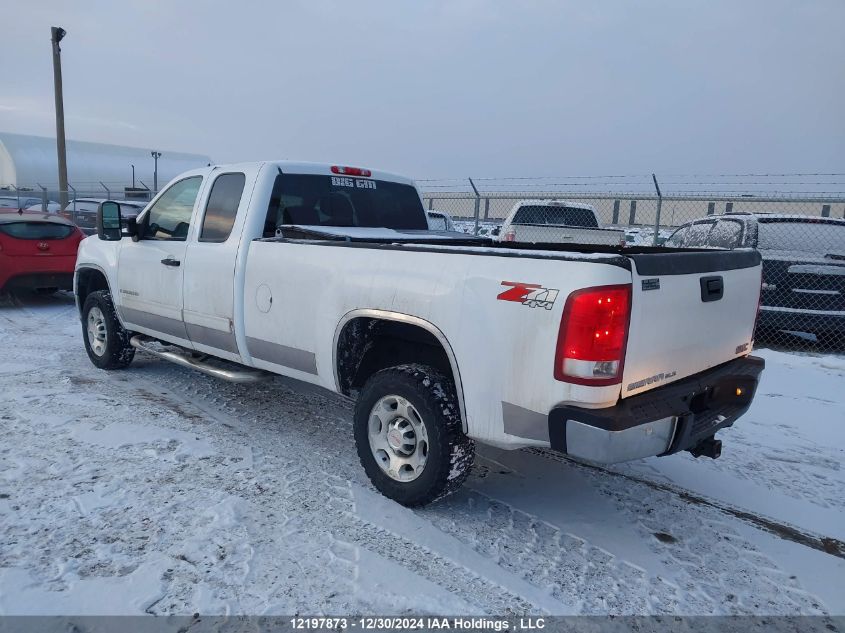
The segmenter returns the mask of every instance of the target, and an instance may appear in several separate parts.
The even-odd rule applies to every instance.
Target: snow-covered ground
[[[241,614],[442,612],[446,613],[785,614],[845,613],[845,471],[845,357],[760,351],[769,364],[752,410],[735,427],[722,432],[724,455],[716,462],[683,454],[607,468],[579,465],[546,451],[505,452],[483,448],[464,490],[426,509],[407,510],[376,494],[360,469],[351,440],[350,405],[339,397],[281,378],[257,387],[230,385],[140,354],[128,370],[108,373],[95,369],[85,356],[71,296],[0,302],[0,614]]]

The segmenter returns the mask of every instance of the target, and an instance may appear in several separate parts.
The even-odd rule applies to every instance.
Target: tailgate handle
[[[704,302],[719,301],[723,296],[724,286],[723,277],[721,276],[700,277],[701,299]]]

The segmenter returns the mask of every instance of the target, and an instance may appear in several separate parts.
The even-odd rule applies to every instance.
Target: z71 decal
[[[551,310],[560,290],[554,289],[544,288],[537,284],[532,284],[504,281],[500,284],[511,288],[502,292],[497,297],[498,300],[517,302],[530,307],[541,307],[547,310]]]

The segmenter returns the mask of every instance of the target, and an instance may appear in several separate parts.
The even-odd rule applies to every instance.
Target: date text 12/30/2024
[[[472,631],[541,630],[545,628],[545,620],[541,618],[521,618],[513,619],[503,618],[441,617],[432,616],[424,617],[380,617],[373,616],[356,618],[342,617],[295,617],[290,619],[291,627],[295,630],[340,630],[349,629],[372,630],[449,630]]]

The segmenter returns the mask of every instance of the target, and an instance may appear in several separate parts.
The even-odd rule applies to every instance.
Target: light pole
[[[154,185],[153,189],[156,193],[158,192],[157,177],[157,161],[162,156],[161,152],[151,151],[151,155],[154,159]]]
[[[58,171],[60,206],[63,211],[68,203],[68,185],[63,103],[60,41],[66,36],[66,31],[60,27],[51,27],[52,56],[53,64],[56,129]]]
[[[135,168],[134,164],[130,164],[130,165],[132,169],[132,188],[134,191],[135,187]]]

